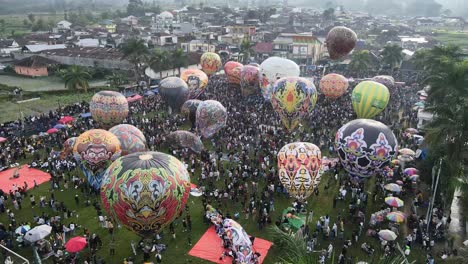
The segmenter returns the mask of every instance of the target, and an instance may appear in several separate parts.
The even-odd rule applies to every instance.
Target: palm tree
[[[403,59],[403,55],[402,50],[403,50],[400,46],[396,45],[386,45],[381,53],[382,59],[382,64],[391,68],[392,70],[394,67],[398,67]]]
[[[156,50],[148,59],[147,62],[148,66],[155,72],[160,72],[160,79],[162,79],[162,71],[172,68],[171,62],[167,51],[160,50]]]
[[[240,54],[244,55],[243,56],[242,64],[246,64],[249,62],[251,55],[254,55],[255,53],[254,49],[253,51],[253,46],[251,42],[247,39],[249,38],[244,38],[241,44],[240,49]]]
[[[149,52],[148,48],[145,43],[143,39],[131,39],[122,45],[121,50],[123,54],[122,59],[126,59],[133,64],[134,68],[135,77],[137,81],[141,78],[143,72],[142,72],[144,64],[143,63],[146,59]]]
[[[186,67],[188,63],[188,59],[186,53],[181,49],[176,49],[171,53],[172,65],[174,67],[178,69],[178,74],[180,77],[180,68],[182,67]]]
[[[443,71],[449,66],[456,62],[460,62],[463,60],[464,56],[460,47],[452,45],[446,46],[436,46],[429,50],[418,50],[413,57],[413,61],[418,68],[427,72],[428,75],[437,74],[442,71]]]
[[[357,76],[360,76],[367,71],[370,65],[370,55],[368,50],[363,50],[361,51],[357,51],[352,54],[351,62],[350,63],[348,67],[349,71],[350,71],[357,74]]]
[[[77,89],[81,88],[85,90],[84,91],[86,94],[89,87],[89,81],[92,77],[90,73],[84,68],[79,66],[74,65],[70,67],[61,71],[60,73],[65,83],[65,87],[69,89]]]

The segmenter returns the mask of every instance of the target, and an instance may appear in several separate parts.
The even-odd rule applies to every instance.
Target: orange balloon
[[[240,85],[240,76],[241,70],[243,66],[241,63],[233,61],[228,61],[224,66],[224,70],[228,80],[228,83],[233,84]]]
[[[321,79],[319,87],[321,92],[327,97],[334,99],[335,99],[341,96],[345,93],[349,86],[348,81],[344,76],[338,74],[332,73],[328,74]]]

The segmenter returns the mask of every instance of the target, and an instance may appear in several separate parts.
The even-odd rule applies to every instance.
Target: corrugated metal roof
[[[66,45],[62,44],[50,45],[40,44],[36,44],[38,45],[27,45],[25,46],[29,51],[34,52],[38,52],[46,50],[64,49],[66,48]]]

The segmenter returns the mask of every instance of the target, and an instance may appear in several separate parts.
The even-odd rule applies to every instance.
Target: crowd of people
[[[201,99],[219,100],[228,110],[227,126],[204,144],[207,150],[198,155],[186,149],[169,149],[170,153],[185,163],[202,194],[202,201],[205,207],[212,205],[229,218],[242,218],[255,220],[259,231],[282,220],[272,218],[275,207],[275,199],[287,195],[276,174],[276,153],[285,144],[296,141],[313,142],[328,156],[334,156],[334,134],[339,127],[355,118],[350,99],[350,92],[356,83],[351,83],[347,93],[336,100],[330,100],[320,95],[315,109],[306,115],[298,129],[290,133],[285,130],[269,102],[260,95],[242,98],[238,89],[229,85],[224,75],[210,76],[209,84]],[[49,195],[39,197],[39,208],[51,208],[32,218],[29,223],[46,223],[53,226],[50,249],[57,263],[64,263],[65,259],[61,234],[72,234],[81,233],[86,235],[92,254],[83,259],[84,263],[105,263],[99,252],[101,247],[100,239],[77,221],[67,225],[62,224],[62,220],[75,216],[76,212],[70,208],[78,206],[93,206],[101,226],[107,228],[111,235],[116,224],[104,217],[96,194],[77,173],[76,163],[71,156],[61,160],[57,156],[67,138],[76,136],[97,126],[90,118],[77,118],[69,127],[54,134],[31,135],[24,127],[35,127],[38,133],[53,127],[62,116],[77,116],[89,112],[89,103],[81,102],[39,115],[0,125],[0,136],[9,139],[0,146],[0,168],[5,169],[17,166],[30,159],[29,165],[49,172],[51,176]],[[349,208],[348,214],[338,215],[335,220],[328,216],[319,216],[315,228],[307,222],[297,233],[307,241],[308,251],[315,252],[325,250],[326,254],[320,254],[320,261],[324,262],[334,249],[333,241],[342,240],[339,263],[348,263],[352,254],[347,249],[352,244],[360,242],[361,236],[368,233],[367,229],[377,232],[381,228],[378,223],[369,223],[371,212],[365,211],[369,200],[376,200],[381,191],[381,185],[387,180],[382,176],[378,176],[374,193],[370,194],[365,190],[364,181],[355,181],[347,177],[339,164],[330,170],[326,185],[338,186],[339,192],[333,200],[333,208],[343,202]],[[149,149],[157,150],[166,145],[166,138],[169,133],[178,129],[187,122],[187,118],[179,114],[166,114],[167,105],[156,95],[130,104],[130,112],[126,122],[139,128],[145,134]],[[416,125],[418,115],[412,108],[417,99],[416,91],[422,87],[416,86],[416,76],[397,73],[397,78],[407,84],[390,88],[391,100],[384,112],[376,118],[391,128],[397,136],[401,147],[418,148],[415,141],[404,136],[402,129]],[[16,215],[21,214],[21,203],[28,199],[35,205],[36,197],[28,192],[27,187],[21,186],[11,193],[0,193],[0,210],[9,216],[9,224],[0,228],[4,234],[2,243],[11,248],[15,247],[17,236],[14,231],[20,226],[28,223],[17,223]],[[425,247],[431,252],[432,239],[437,236],[436,232],[427,233],[423,230],[428,221],[409,208],[408,228],[405,232],[408,247],[412,248],[415,242]],[[142,252],[145,262],[154,259],[160,263],[164,246],[160,242],[161,234],[155,234],[155,239],[150,247],[145,243],[132,244],[132,252]],[[81,191],[81,196],[75,195],[75,205],[69,205],[55,199],[54,191],[66,191],[73,188]],[[191,217],[189,209],[185,211],[181,218],[187,240],[191,244]],[[442,230],[447,221],[443,210],[436,210],[436,215],[430,220],[434,222],[433,227]],[[382,250],[387,254],[395,254],[394,243],[382,243]],[[360,247],[371,255],[374,251],[371,245],[364,243]],[[417,193],[407,191],[403,199],[412,199]],[[176,233],[172,224],[168,231],[175,240]],[[317,72],[314,77],[317,88],[321,75]],[[116,252],[113,238],[109,250]],[[242,212],[231,211],[233,207],[242,207]],[[124,263],[134,263],[131,256]],[[206,212],[200,212],[206,223]],[[394,177],[401,177],[397,168]],[[344,232],[349,225],[353,230]],[[149,253],[156,253],[153,259]]]

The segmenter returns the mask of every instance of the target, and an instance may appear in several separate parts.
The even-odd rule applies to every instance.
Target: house
[[[37,44],[35,45],[26,45],[22,48],[22,52],[27,53],[33,53],[40,52],[46,50],[50,50],[63,49],[67,48],[65,44],[47,45],[41,44]]]
[[[192,41],[185,43],[181,43],[180,46],[183,51],[187,53],[204,52],[215,52],[216,48],[217,47],[213,44],[207,43],[206,41],[200,40],[192,40]]]
[[[60,32],[61,29],[62,31],[65,30],[69,30],[71,27],[72,23],[69,22],[65,20],[64,20],[57,22],[57,28]]]
[[[16,51],[21,50],[21,48],[19,44],[13,39],[0,39],[0,56],[9,56],[12,51]]]
[[[187,22],[183,22],[179,23],[174,23],[172,27],[173,27],[173,33],[177,35],[187,35],[192,34],[195,30],[196,28],[191,23]]]
[[[136,26],[138,23],[138,18],[134,16],[131,15],[127,17],[121,19],[121,22],[127,25],[132,26]]]
[[[401,47],[404,49],[407,49],[415,51],[416,50],[420,47],[423,46],[429,42],[423,37],[414,37],[400,36],[401,43]]]
[[[310,33],[302,33],[298,34],[294,33],[280,33],[273,41],[273,55],[290,59],[294,61],[299,64],[304,64],[309,65],[313,64],[321,58],[325,50],[325,47],[321,41]]]
[[[117,26],[113,21],[114,20],[106,19],[108,20],[103,20],[101,23],[107,31],[109,33],[114,33],[116,32]]]
[[[17,74],[22,75],[33,77],[44,76],[48,76],[48,68],[49,66],[57,64],[57,62],[40,56],[34,55],[35,56],[28,57],[18,61],[14,65],[14,69]]]
[[[256,55],[259,60],[263,60],[269,57],[273,54],[273,43],[261,42],[255,45],[253,49],[254,49]]]
[[[106,43],[101,43],[101,41],[100,39],[90,38],[83,38],[85,39],[80,39],[74,44],[78,46],[79,47],[100,47],[101,45],[104,46],[105,44]]]
[[[175,22],[173,14],[167,11],[165,11],[154,17],[152,22],[151,27],[152,32],[157,32],[172,31],[174,22]]]

